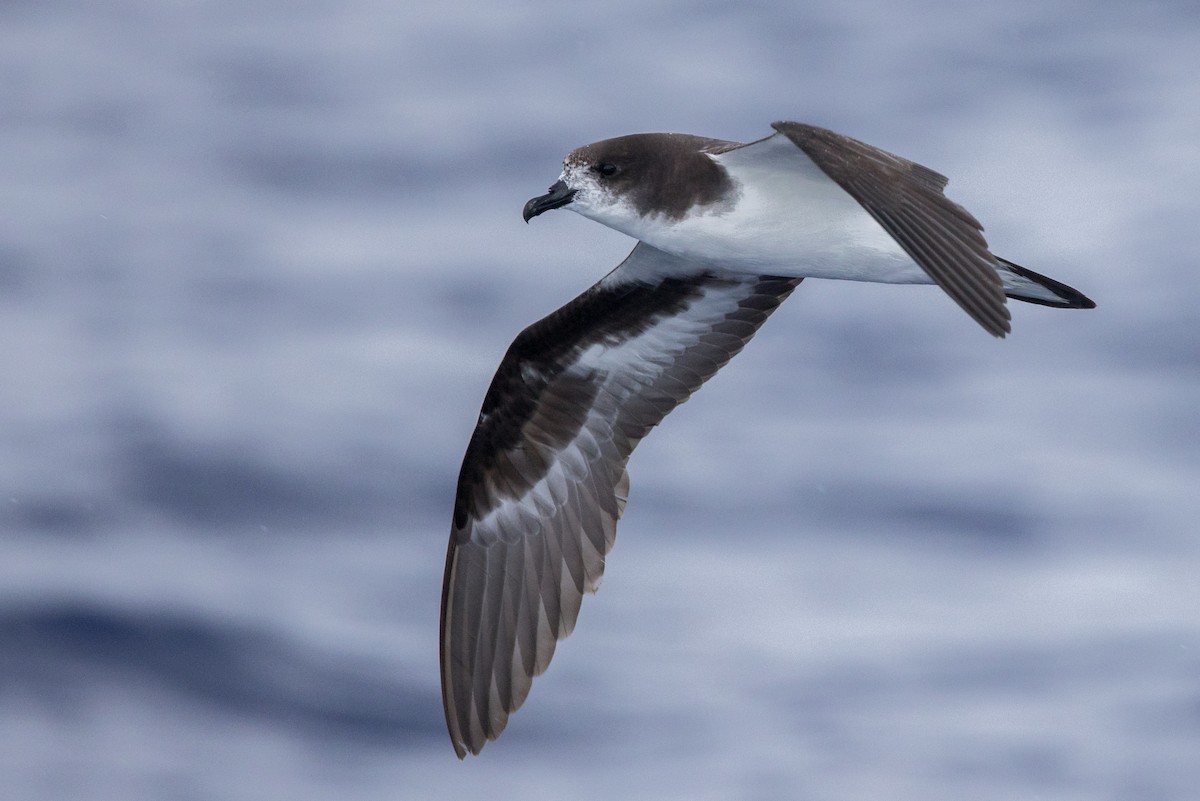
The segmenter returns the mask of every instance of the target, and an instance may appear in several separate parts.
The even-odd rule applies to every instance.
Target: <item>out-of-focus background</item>
[[[1193,2],[1009,2],[986,7],[949,2],[405,2],[400,0],[23,2],[0,6],[0,795],[17,800],[513,798],[650,799],[1192,799],[1200,782],[1200,225],[1200,21]],[[604,586],[501,740],[464,764],[455,760],[441,721],[436,654],[438,602],[455,476],[487,383],[513,335],[605,274],[632,246],[625,237],[564,211],[522,224],[520,206],[555,179],[568,149],[633,131],[681,131],[748,142],[781,117],[827,125],[951,175],[949,194],[981,218],[996,253],[1083,289],[1100,304],[1089,313],[1013,304],[1014,334],[994,342],[936,289],[806,282],[738,359],[646,441],[632,459],[633,493]]]

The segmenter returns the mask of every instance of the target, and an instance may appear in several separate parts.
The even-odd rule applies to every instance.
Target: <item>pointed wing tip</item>
[[[827,135],[841,140],[858,141],[829,129],[808,123],[791,120],[778,120],[771,123],[771,127],[777,132],[789,136],[795,135],[816,136]]]
[[[1006,300],[1002,294],[998,318],[995,322],[995,326],[991,333],[998,338],[1004,338],[1007,334],[1011,333],[1011,314]]]
[[[968,310],[980,325],[989,333],[998,339],[1002,339],[1011,333],[1011,316],[1005,303],[1000,308],[1000,314],[994,317],[990,316],[986,317],[976,315]]]
[[[462,730],[456,721],[447,716],[447,727],[450,741],[458,760],[463,761],[468,754],[478,755],[489,738],[484,739],[479,743],[469,742],[463,737]]]
[[[467,754],[478,755],[489,738],[485,736],[480,742],[470,742],[469,738],[474,736],[467,721],[459,721],[458,716],[458,710],[450,702],[448,691],[444,688],[443,697],[445,716],[448,735],[456,756],[459,761],[465,760]]]
[[[821,127],[789,120],[778,120],[771,123],[771,127],[776,133],[784,135],[792,139],[793,143],[799,145],[794,136],[801,135],[810,135],[813,133],[820,132],[833,133]]]
[[[456,756],[460,761],[464,760],[469,746],[463,741],[462,730],[455,718],[457,711],[451,708],[448,702],[449,698],[444,687],[443,692],[444,708],[448,735]],[[471,749],[473,753],[478,753],[478,749]]]

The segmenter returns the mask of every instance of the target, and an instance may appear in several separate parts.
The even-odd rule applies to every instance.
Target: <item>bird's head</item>
[[[720,201],[730,188],[731,182],[724,168],[711,158],[710,152],[727,143],[688,135],[651,133],[630,135],[600,141],[574,150],[564,159],[562,173],[546,194],[528,200],[523,211],[525,222],[551,209],[565,207],[615,229],[639,238],[640,228],[647,219],[660,218],[659,223],[681,219],[692,206]]]

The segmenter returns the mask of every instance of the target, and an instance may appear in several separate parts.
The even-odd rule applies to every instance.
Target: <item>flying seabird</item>
[[[559,180],[523,207],[524,220],[563,206],[639,240],[627,258],[583,294],[520,333],[505,355],[485,396],[459,475],[443,586],[440,649],[443,701],[450,738],[460,759],[496,738],[551,660],[557,641],[571,633],[583,595],[597,589],[628,493],[627,461],[637,442],[738,352],[805,277],[938,285],[987,332],[1001,338],[1011,330],[1005,297],[1058,308],[1094,308],[1094,302],[1072,288],[991,254],[975,217],[941,193],[948,179],[933,170],[832,131],[796,122],[777,122],[774,135],[747,144],[680,134],[638,134],[609,139],[576,149],[566,157]]]

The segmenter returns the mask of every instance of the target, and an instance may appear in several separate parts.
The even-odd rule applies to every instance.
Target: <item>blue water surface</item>
[[[813,799],[1193,799],[1200,784],[1200,356],[1197,199],[1200,171],[1200,21],[1192,2],[1010,2],[986,7],[935,0],[791,3],[306,1],[96,2],[5,2],[0,13],[0,796],[16,799]],[[632,495],[603,588],[501,739],[464,764],[455,759],[442,722],[437,669],[437,610],[455,476],[489,379],[514,334],[603,276],[632,246],[628,238],[564,211],[522,224],[521,205],[556,179],[563,153],[589,141],[635,131],[681,131],[748,142],[782,118],[825,124],[951,175],[949,194],[982,219],[995,252],[1087,291],[1100,308],[1072,313],[1014,303],[1013,335],[994,342],[936,289],[806,282],[740,357],[641,446],[631,463]]]

